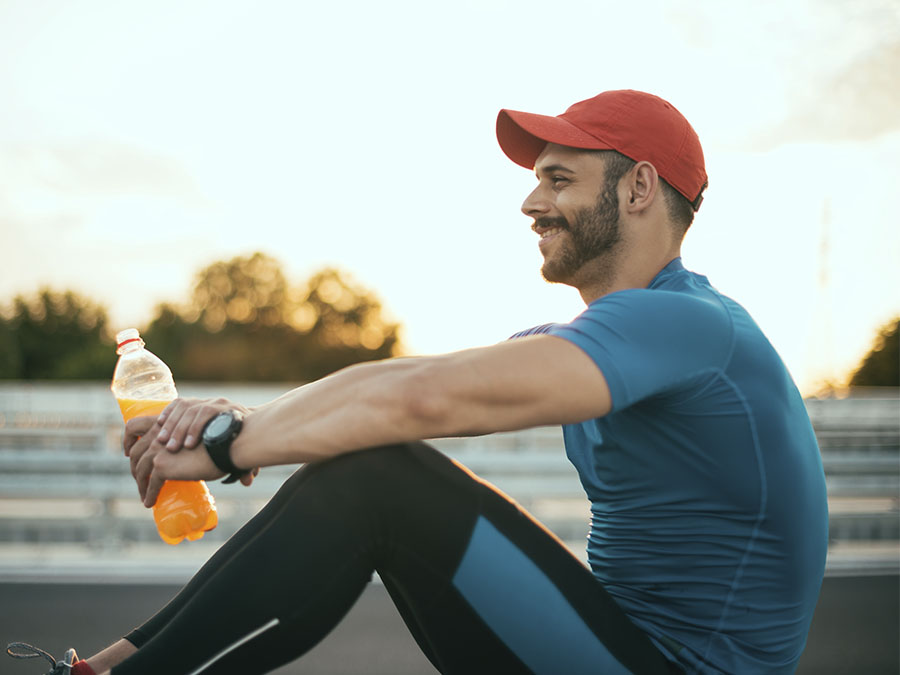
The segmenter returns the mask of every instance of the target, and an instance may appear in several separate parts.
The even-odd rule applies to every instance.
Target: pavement
[[[43,583],[0,583],[0,640],[4,646],[11,641],[22,641],[37,645],[59,658],[69,646],[75,646],[81,656],[88,656],[113,642],[148,617],[174,596],[179,587],[163,584],[82,583]],[[437,672],[417,648],[392,604],[383,585],[371,583],[358,602],[340,625],[303,658],[274,671],[279,675],[351,675],[356,673],[371,675],[425,675]],[[4,675],[38,675],[46,670],[44,661],[17,661],[1,655],[0,672]]]
[[[115,577],[75,581],[71,572],[67,577],[0,582],[0,640],[4,644],[14,640],[30,642],[60,656],[68,646],[75,646],[81,655],[89,655],[117,639],[162,606],[176,593],[180,585],[158,580],[154,583],[139,583]],[[897,675],[900,671],[900,576],[894,574],[836,575],[826,578],[808,638],[807,647],[797,671],[801,675]],[[430,675],[437,673],[417,648],[384,589],[377,581],[369,585],[350,613],[322,642],[300,659],[273,672],[279,675],[381,675]],[[0,673],[7,675],[34,675],[43,672],[40,663],[0,658]]]

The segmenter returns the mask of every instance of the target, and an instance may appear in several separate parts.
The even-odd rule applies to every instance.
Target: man
[[[262,673],[305,652],[339,621],[376,569],[418,644],[439,671],[463,673],[792,673],[802,652],[823,574],[828,530],[824,476],[814,435],[800,396],[776,353],[745,311],[681,265],[680,245],[707,184],[701,145],[692,127],[667,101],[638,91],[610,91],[574,105],[557,117],[502,110],[496,123],[500,146],[513,161],[535,171],[538,185],[521,206],[538,235],[545,279],[577,287],[588,308],[570,324],[540,326],[495,346],[433,357],[390,360],[351,367],[252,410],[227,401],[176,401],[157,419],[132,420],[126,427],[125,447],[146,506],[151,506],[164,479],[249,478],[250,467],[304,462],[269,505],[216,554],[173,602],[130,636],[74,668],[74,673]],[[563,424],[565,445],[593,507],[587,568],[515,504],[418,439],[490,433],[550,424]]]

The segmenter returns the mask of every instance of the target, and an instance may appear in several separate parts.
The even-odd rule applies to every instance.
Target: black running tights
[[[376,570],[419,647],[441,673],[536,673],[551,675],[586,673],[677,673],[644,633],[635,627],[592,575],[558,540],[507,497],[428,445],[415,443],[362,450],[302,467],[284,485],[267,506],[226,543],[166,607],[126,637],[139,651],[111,671],[113,675],[265,673],[302,655],[329,633],[356,601]]]

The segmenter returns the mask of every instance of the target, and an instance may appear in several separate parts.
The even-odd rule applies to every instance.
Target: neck
[[[665,266],[681,255],[680,245],[664,252],[644,250],[632,255],[619,255],[612,259],[596,259],[588,262],[579,271],[579,278],[571,284],[578,290],[585,304],[589,304],[597,299],[618,291],[636,288],[646,288]]]

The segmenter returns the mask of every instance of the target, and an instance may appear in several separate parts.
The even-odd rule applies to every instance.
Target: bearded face
[[[586,263],[606,257],[610,262],[613,258],[617,247],[621,240],[617,195],[615,186],[606,185],[594,205],[578,210],[571,222],[563,217],[546,217],[536,219],[534,226],[535,230],[552,232],[560,229],[564,233],[558,238],[558,245],[546,253],[541,272],[545,280],[552,283],[571,283]]]

